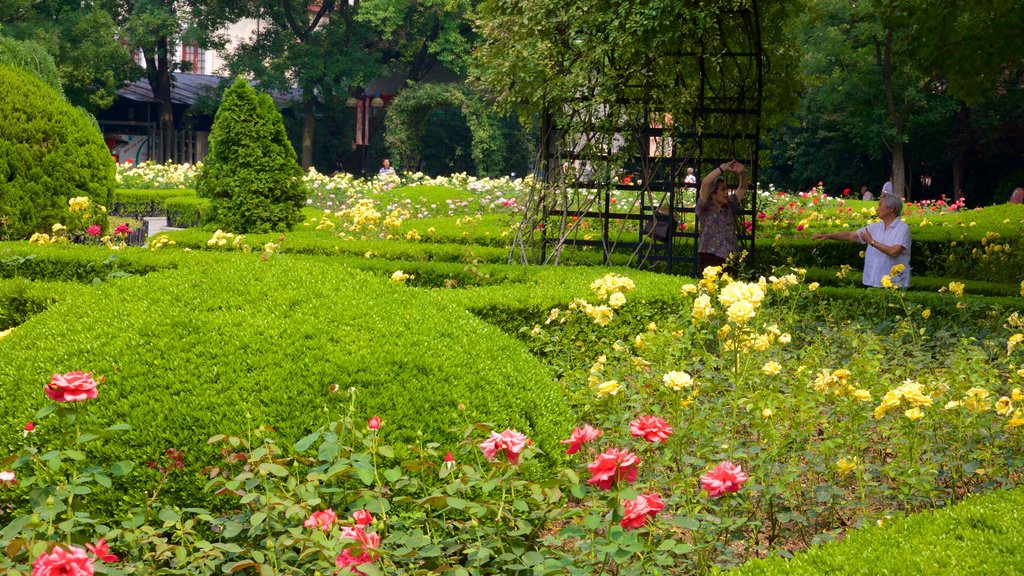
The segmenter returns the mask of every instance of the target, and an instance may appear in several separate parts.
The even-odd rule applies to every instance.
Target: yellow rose
[[[817,290],[819,286],[819,282],[813,282],[808,285],[808,291],[812,292]]]
[[[857,469],[859,465],[857,457],[849,458],[850,459],[844,457],[838,460],[836,464],[836,468],[840,475],[844,476]]]
[[[780,335],[779,334],[778,341],[779,343],[785,345],[789,344],[791,341],[791,335],[788,333],[784,333]]]
[[[995,409],[996,413],[1003,416],[1009,415],[1013,411],[1013,407],[1010,398],[1003,396],[996,402]]]
[[[754,307],[748,300],[741,300],[735,302],[727,308],[727,312],[728,320],[737,324],[742,324],[751,319],[755,316]]]
[[[763,419],[768,419],[773,415],[773,411],[769,408],[763,408],[761,412],[761,415]]]
[[[621,387],[620,383],[616,380],[608,380],[600,383],[592,387],[594,392],[600,397],[603,397],[611,395],[615,395],[620,391]]]
[[[927,320],[930,316],[931,314],[931,310],[929,309],[925,309],[921,314],[922,318]]]
[[[670,371],[663,376],[663,381],[666,387],[676,391],[691,387],[694,382],[691,375],[682,371]]]
[[[771,375],[776,375],[781,371],[782,367],[780,364],[773,360],[766,363],[761,369],[764,374]]]
[[[870,401],[872,397],[871,398],[871,394],[868,390],[862,389],[855,389],[852,394],[857,400],[862,401]]]
[[[912,421],[915,421],[923,417],[924,413],[917,407],[909,409],[904,413],[906,417]]]

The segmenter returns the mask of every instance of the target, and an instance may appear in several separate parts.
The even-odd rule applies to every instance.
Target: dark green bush
[[[62,96],[28,73],[0,64],[0,189],[0,238],[26,238],[34,232],[49,232],[54,223],[60,222],[69,224],[68,198],[87,195],[95,203],[109,206],[113,196],[115,169],[114,162],[93,120],[64,100]],[[105,220],[105,214],[93,214],[94,220]]]
[[[296,154],[287,136],[281,115],[267,94],[258,94],[244,79],[238,79],[225,93],[217,112],[210,136],[210,150],[195,184],[200,196],[213,199],[212,222],[230,232],[253,233],[289,230],[300,221],[300,210],[305,200],[305,191],[302,181],[302,171],[297,162]]]
[[[60,74],[54,62],[53,58],[43,45],[30,41],[22,41],[0,35],[0,64],[8,65],[33,74],[40,80],[59,94],[63,95],[63,90]]]
[[[194,198],[196,194],[195,190],[179,189],[155,189],[151,190],[117,189],[114,194],[114,199],[109,211],[110,215],[140,219],[147,217],[162,216],[166,215],[165,208],[165,200],[181,197]]]
[[[212,202],[206,198],[173,196],[164,201],[163,209],[167,217],[168,226],[183,228],[197,227],[206,223],[211,210]]]
[[[574,423],[558,388],[520,344],[459,308],[439,302],[424,291],[391,283],[324,260],[283,256],[262,263],[257,255],[177,253],[193,261],[190,267],[108,282],[51,306],[0,341],[0,431],[0,448],[7,449],[21,441],[20,426],[48,401],[40,391],[52,373],[81,369],[108,376],[90,410],[105,423],[128,422],[133,431],[94,449],[94,456],[140,462],[157,459],[167,447],[184,450],[189,468],[171,490],[182,503],[202,503],[200,467],[220,458],[205,440],[216,433],[243,434],[260,424],[275,427],[283,445],[289,445],[347,407],[349,387],[356,388],[356,408],[361,419],[377,413],[386,421],[380,432],[396,443],[457,442],[466,426],[481,421],[516,428],[530,436],[551,458],[559,458],[560,441]],[[49,446],[64,435],[40,429],[36,442]]]
[[[803,575],[908,575],[935,574],[958,575],[981,574],[1020,574],[1020,551],[1024,543],[1024,490],[1015,489],[975,496],[956,506],[885,522],[882,527],[871,526],[850,532],[843,541],[820,546],[798,553],[788,560],[779,558],[752,561],[726,573],[737,576]]]

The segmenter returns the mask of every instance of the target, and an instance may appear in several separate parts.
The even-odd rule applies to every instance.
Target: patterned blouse
[[[702,205],[698,206],[698,216],[700,224],[700,235],[698,251],[704,253],[709,253],[725,259],[738,250],[738,238],[736,232],[736,216],[740,210],[739,204],[734,194],[730,193],[728,202],[723,206],[716,203],[710,198]]]

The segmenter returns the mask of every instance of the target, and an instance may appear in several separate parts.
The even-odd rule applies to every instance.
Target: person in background
[[[874,200],[874,196],[872,192],[868,188],[867,186],[861,186],[861,194],[862,200],[866,201],[870,201]]]
[[[891,179],[889,179],[883,184],[882,189],[882,194],[893,194],[893,187]]]
[[[844,231],[828,233],[818,233],[811,236],[813,240],[829,239],[856,242],[866,245],[862,284],[867,287],[883,287],[883,277],[890,275],[893,267],[897,265],[903,265],[902,272],[890,278],[891,284],[906,287],[910,282],[911,234],[909,226],[901,219],[903,201],[899,196],[889,193],[883,193],[878,200],[877,215],[880,220],[855,231]]]
[[[686,169],[686,175],[684,179],[684,184],[686,188],[696,187],[697,181],[696,177],[694,174],[694,170],[691,166]]]
[[[700,232],[698,251],[698,274],[702,275],[705,268],[713,266],[724,266],[728,258],[738,250],[738,242],[736,218],[747,190],[747,183],[744,165],[734,159],[709,172],[702,181],[697,204],[697,216],[699,220]],[[733,172],[739,175],[739,183],[734,192],[729,192],[724,176],[724,172]]]
[[[1020,204],[1024,203],[1024,187],[1018,187],[1013,190],[1008,203],[1015,204]]]
[[[379,171],[379,176],[395,176],[396,172],[392,166],[390,161],[387,157],[383,160],[383,164]]]

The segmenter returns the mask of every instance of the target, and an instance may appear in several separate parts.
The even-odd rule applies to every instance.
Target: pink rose
[[[623,503],[625,512],[620,524],[623,528],[628,530],[642,527],[646,522],[648,518],[652,518],[660,511],[664,508],[664,504],[657,493],[639,494],[635,500],[624,500]]]
[[[330,507],[328,509],[311,513],[310,515],[304,523],[304,527],[309,528],[318,528],[325,532],[329,531],[331,527],[336,520],[336,515]]]
[[[601,437],[603,432],[590,426],[589,424],[585,424],[582,428],[575,428],[569,438],[561,441],[562,444],[570,444],[566,450],[566,454],[573,454],[579,451],[582,444],[596,439]]]
[[[375,415],[369,419],[367,423],[367,427],[371,430],[378,430],[381,425],[381,419]]]
[[[369,511],[365,509],[361,509],[356,511],[352,513],[352,516],[358,526],[366,526],[370,525],[373,521],[373,517]]]
[[[709,497],[716,498],[727,492],[731,493],[736,492],[741,488],[742,484],[748,480],[748,475],[743,472],[740,466],[737,466],[728,461],[724,461],[707,474],[701,477],[701,488],[707,492]]]
[[[40,554],[33,562],[31,576],[92,576],[94,572],[93,561],[83,549],[71,546],[66,550],[57,545],[49,554]]]
[[[630,423],[630,431],[633,436],[642,437],[648,442],[656,443],[665,441],[671,435],[673,430],[664,419],[654,416],[644,416],[635,420]]]
[[[352,566],[373,562],[369,553],[365,552],[357,556],[352,555],[351,550],[345,549],[336,557],[336,567],[340,569],[348,568],[340,573],[356,574],[365,576],[365,573]]]
[[[610,448],[598,456],[596,460],[587,466],[592,475],[588,482],[606,490],[610,488],[613,482],[624,482],[631,483],[635,482],[637,474],[637,466],[641,461],[636,455],[626,450],[619,450],[615,448]]]
[[[102,228],[98,225],[90,225],[86,230],[87,234],[94,237],[99,236],[102,232]]]
[[[127,235],[131,233],[130,227],[126,224],[119,224],[115,229],[115,233],[119,235]]]
[[[336,566],[339,568],[349,568],[348,573],[365,574],[355,568],[350,568],[356,565],[373,562],[375,555],[372,551],[380,547],[380,536],[375,533],[367,534],[361,527],[357,526],[353,527],[348,526],[343,528],[340,537],[344,540],[353,540],[359,543],[360,555],[353,555],[352,550],[345,548],[336,558]]]
[[[0,472],[0,487],[7,487],[15,485],[17,481],[17,478],[15,472],[11,470],[4,470]]]
[[[61,375],[53,374],[49,385],[45,386],[44,390],[48,397],[57,402],[78,402],[97,398],[97,382],[91,378],[91,373],[76,371]]]
[[[104,538],[100,538],[95,544],[86,544],[86,548],[99,560],[106,563],[113,562],[118,562],[119,558],[115,555],[110,553],[109,548]]]
[[[506,458],[511,465],[518,465],[521,452],[531,443],[531,440],[521,433],[508,428],[500,434],[492,431],[490,437],[479,445],[486,457],[493,462],[498,452],[503,450]]]

